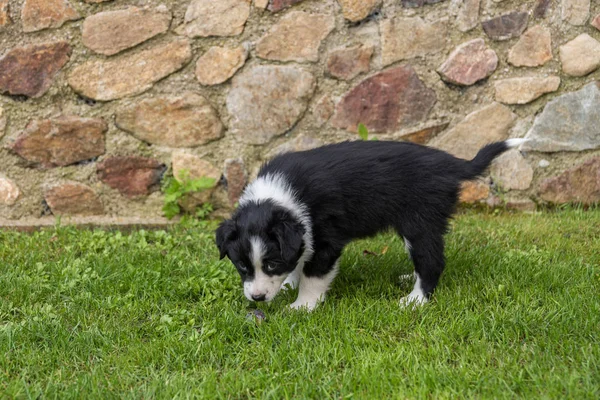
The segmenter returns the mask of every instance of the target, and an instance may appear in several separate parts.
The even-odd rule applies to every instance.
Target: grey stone
[[[580,26],[585,24],[589,18],[590,12],[590,0],[561,0],[561,15],[562,19],[572,25]]]
[[[480,0],[463,0],[457,16],[456,21],[457,26],[459,30],[463,32],[467,32],[475,28],[479,22]]]
[[[246,143],[257,144],[262,144],[266,143],[276,136],[283,134],[293,126],[305,111],[315,88],[315,80],[312,74],[299,68],[288,66],[255,66],[235,76],[232,81],[232,85],[226,100],[227,108],[231,116],[230,131]]]
[[[527,141],[521,146],[521,150],[530,150],[543,152],[578,151],[600,148],[600,90],[598,82],[592,82],[580,90],[562,95],[548,102],[541,114],[538,115],[532,127],[526,135]]]
[[[513,149],[499,156],[493,163],[491,167],[491,175],[495,182],[504,190],[524,190],[530,188],[533,177],[533,169],[517,149]]]
[[[500,41],[509,39],[520,36],[527,26],[528,18],[528,13],[524,12],[513,12],[482,22],[482,27],[485,32],[491,39]]]

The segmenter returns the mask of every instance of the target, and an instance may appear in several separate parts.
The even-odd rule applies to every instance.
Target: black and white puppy
[[[312,309],[325,299],[325,295],[338,271],[339,259],[343,249],[351,240],[371,236],[391,228],[404,238],[406,248],[414,263],[416,280],[413,291],[401,300],[402,305],[425,303],[434,291],[445,265],[443,235],[447,232],[449,220],[456,207],[461,182],[473,179],[482,174],[494,158],[510,148],[521,144],[524,139],[511,139],[484,146],[472,161],[462,160],[440,150],[409,143],[378,141],[355,141],[324,146],[316,149],[279,155],[264,165],[255,180],[247,186],[231,219],[223,221],[215,234],[221,258],[228,256],[241,275],[245,296],[251,301],[271,301],[284,285],[299,286],[298,298],[290,307]]]

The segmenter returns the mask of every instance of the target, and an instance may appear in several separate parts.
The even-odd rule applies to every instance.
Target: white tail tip
[[[519,146],[527,141],[527,139],[521,138],[512,138],[514,139],[509,139],[505,141],[506,145],[510,148],[514,148]]]

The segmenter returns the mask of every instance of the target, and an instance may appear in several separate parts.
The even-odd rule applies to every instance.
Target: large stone
[[[185,92],[180,95],[160,96],[146,99],[130,106],[121,108],[117,111],[116,124],[119,128],[130,132],[139,139],[157,145],[171,147],[196,147],[220,138],[223,131],[223,126],[216,111],[204,97],[191,92]]]
[[[57,28],[63,25],[65,22],[79,19],[81,17],[77,11],[71,5],[68,0],[25,0],[21,12],[21,18],[24,32],[32,32],[50,28]]]
[[[303,151],[313,149],[324,145],[324,142],[322,140],[301,134],[295,138],[288,141],[276,147],[266,154],[266,158],[270,159],[278,155],[286,153],[291,152]]]
[[[248,51],[242,46],[238,46],[233,48],[221,47],[212,47],[198,59],[195,72],[198,80],[202,85],[214,85],[222,83],[226,81],[234,75],[244,64],[248,55]]]
[[[475,28],[478,24],[479,20],[480,2],[482,0],[462,0],[461,6],[460,6],[456,20],[456,24],[458,28],[461,32],[467,32]]]
[[[492,164],[490,172],[494,182],[498,184],[500,188],[506,191],[513,190],[525,190],[530,187],[533,177],[533,169],[517,149],[513,149],[499,156]]]
[[[374,50],[372,46],[365,46],[359,45],[352,47],[334,50],[329,55],[327,61],[327,72],[333,77],[344,80],[350,80],[362,73],[370,71],[370,61]]]
[[[600,43],[587,34],[581,34],[571,41],[560,47],[559,51],[563,72],[572,76],[585,76],[600,67]]]
[[[357,22],[362,20],[369,16],[381,2],[381,0],[338,0],[338,2],[342,8],[342,11],[345,19],[353,22]]]
[[[10,18],[9,11],[9,5],[8,0],[0,0],[0,29],[5,26],[9,25],[12,22]]]
[[[95,100],[106,101],[139,94],[148,90],[158,81],[183,67],[192,57],[190,42],[186,39],[177,39],[133,54],[129,53],[106,60],[102,59],[91,60],[74,68],[68,79],[69,85],[78,93],[84,96]]]
[[[182,151],[177,151],[172,154],[172,165],[173,175],[177,180],[181,181],[186,174],[189,179],[197,179],[205,177],[214,179],[215,181],[213,187],[217,185],[221,175],[221,171],[209,162],[195,155]]]
[[[448,20],[444,19],[431,23],[426,23],[419,17],[412,18],[395,18],[383,20],[380,25],[382,53],[382,64],[385,66],[400,60],[408,59],[441,52],[445,47],[447,38],[447,30]]]
[[[371,132],[394,132],[400,128],[416,124],[426,118],[436,101],[436,95],[434,91],[426,87],[411,66],[407,65],[390,68],[366,79],[348,92],[344,96],[338,104],[332,122],[333,126],[355,132],[359,123],[363,123]]]
[[[477,181],[466,181],[461,184],[461,188],[459,198],[459,202],[462,203],[470,204],[484,200],[485,200],[489,197],[490,191],[489,185],[487,182]]]
[[[537,116],[533,125],[525,137],[529,140],[523,144],[520,149],[544,152],[573,151],[579,151],[600,148],[600,83],[592,82],[577,91],[564,94],[548,102],[541,114]]]
[[[63,116],[57,118],[42,120],[32,120],[11,147],[14,152],[30,162],[38,164],[45,168],[49,168],[68,165],[82,161],[92,159],[104,153],[105,149],[105,133],[108,129],[106,122],[98,118],[82,118],[75,116]]]
[[[94,191],[88,186],[78,183],[66,183],[50,188],[44,195],[45,200],[54,215],[73,215],[82,216],[99,215],[104,213],[104,208],[100,199]]]
[[[270,60],[282,61],[311,62],[316,62],[319,58],[319,48],[321,43],[335,27],[335,20],[332,15],[320,14],[313,14],[305,12],[293,11],[287,14],[262,37],[258,42],[256,46],[256,52],[259,57]]]
[[[600,158],[596,157],[588,160],[576,167],[566,171],[560,175],[552,178],[547,179],[541,183],[539,190],[539,196],[545,201],[557,204],[564,203],[572,203],[595,204],[600,203]]]
[[[257,144],[265,144],[274,137],[284,133],[290,129],[303,114],[313,93],[315,85],[315,78],[311,73],[295,67],[287,66],[255,66],[235,76],[226,101],[228,111],[231,116],[230,131],[246,143]]]
[[[507,139],[510,130],[516,121],[517,117],[509,108],[498,103],[493,103],[470,114],[462,121],[444,134],[437,137],[429,144],[433,146],[439,148],[452,154],[457,157],[469,160],[473,159],[477,153],[483,146],[492,142],[501,141]]]
[[[553,92],[557,90],[560,84],[560,77],[556,76],[551,76],[547,77],[526,77],[505,79],[494,82],[495,92],[495,100],[506,104],[526,104],[538,98],[547,93]]]
[[[282,10],[302,1],[304,0],[270,0],[270,3],[268,7],[268,10],[272,12],[278,12]]]
[[[499,41],[506,40],[520,36],[526,28],[528,20],[528,12],[511,12],[511,13],[487,20],[482,22],[482,26],[484,31],[491,39]]]
[[[421,7],[425,5],[433,4],[438,3],[443,1],[445,0],[402,0],[402,6],[408,8],[412,8]]]
[[[468,86],[488,77],[494,72],[498,64],[498,58],[495,52],[491,49],[487,48],[483,39],[475,39],[460,45],[451,53],[446,61],[439,67],[438,72],[444,81],[458,85]]]
[[[48,91],[60,70],[69,60],[71,53],[71,48],[67,42],[54,42],[50,43],[15,48],[6,53],[0,60],[0,93],[7,93],[13,95],[24,95],[30,97],[36,98],[41,96]]]
[[[110,187],[117,190],[122,194],[128,197],[132,197],[150,194],[150,193],[159,189],[161,179],[166,169],[165,165],[154,159],[132,156],[119,156],[115,157],[109,157],[97,165],[97,174],[99,179]]]
[[[590,11],[590,0],[561,0],[561,15],[562,19],[572,25],[584,25],[587,21],[589,17]]]
[[[549,29],[540,25],[536,25],[525,32],[509,53],[508,62],[513,65],[518,66],[534,67],[543,65],[548,61],[552,59],[552,55],[551,34]]]
[[[4,176],[0,175],[0,205],[5,205],[10,206],[15,204],[18,199],[20,195],[20,191],[18,186],[10,179]]]
[[[177,28],[175,32],[191,37],[230,36],[235,36],[242,33],[250,11],[250,0],[192,0],[187,9],[185,15],[184,24]]]
[[[240,197],[247,183],[248,178],[244,163],[242,159],[228,159],[225,161],[224,176],[226,184],[229,203],[232,207],[236,204]]]
[[[155,36],[168,30],[172,16],[165,6],[154,9],[131,7],[120,10],[101,12],[86,18],[83,24],[82,33],[82,41],[85,46],[98,53],[106,55],[113,55],[139,44]]]

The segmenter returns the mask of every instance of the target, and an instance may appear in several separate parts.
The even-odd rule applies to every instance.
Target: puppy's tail
[[[489,144],[483,147],[472,160],[467,162],[467,166],[463,180],[470,180],[482,175],[494,159],[501,154],[511,148],[514,148],[519,146],[527,140],[525,139],[508,139],[508,140]]]

